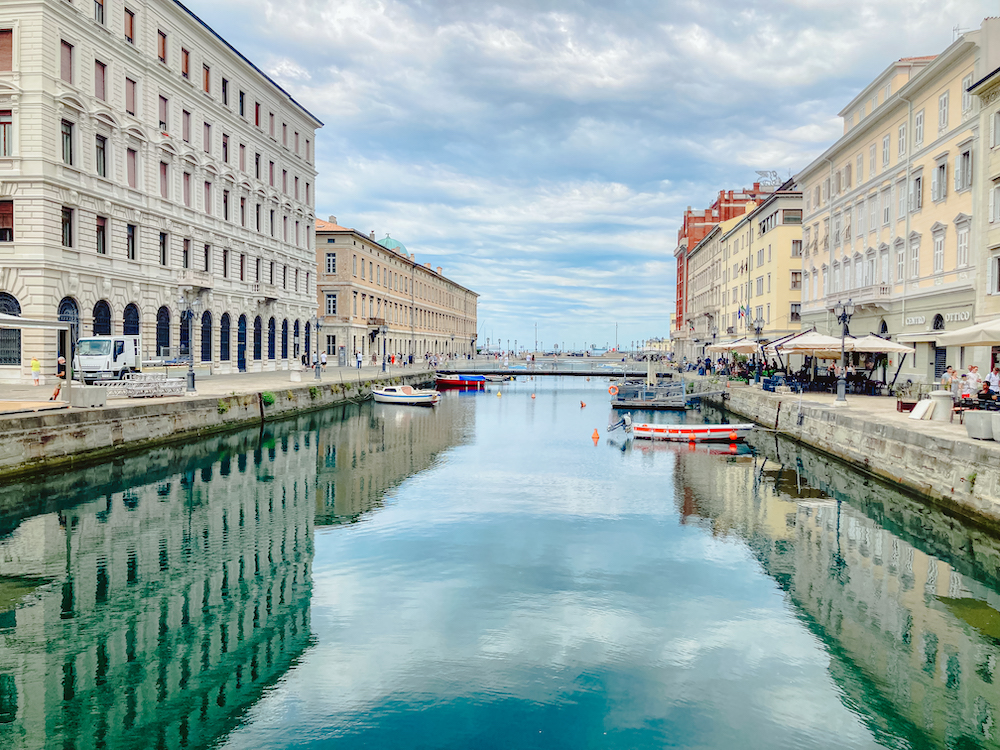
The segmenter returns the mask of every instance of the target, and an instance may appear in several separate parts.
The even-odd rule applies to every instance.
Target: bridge
[[[619,359],[603,358],[561,358],[541,358],[533,363],[526,363],[520,360],[512,360],[506,367],[501,360],[486,359],[464,360],[453,360],[435,369],[438,373],[446,374],[473,373],[487,375],[527,375],[562,376],[632,378],[645,378],[647,374],[647,362],[631,361],[623,362]],[[654,373],[660,378],[671,378],[674,371],[667,362],[654,362]]]

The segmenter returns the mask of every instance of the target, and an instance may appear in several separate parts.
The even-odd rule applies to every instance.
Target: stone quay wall
[[[120,403],[101,408],[77,408],[0,416],[0,479],[53,468],[109,460],[127,453],[174,441],[194,439],[344,403],[361,401],[371,397],[371,388],[389,381],[417,385],[428,382],[428,372],[415,373],[349,383],[296,384],[264,391],[217,396],[197,396],[171,400],[153,399]]]
[[[880,420],[877,415],[865,415],[854,409],[842,410],[801,400],[797,394],[774,394],[750,387],[731,387],[724,396],[705,397],[706,401],[850,464],[856,468],[918,495],[961,516],[1000,530],[1000,444],[992,441],[982,441],[935,434],[934,423],[915,421],[911,427]]]

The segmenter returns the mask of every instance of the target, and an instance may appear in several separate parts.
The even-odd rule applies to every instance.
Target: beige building
[[[1000,316],[1000,66],[976,82],[968,91],[980,101],[979,130],[981,134],[980,156],[975,167],[977,187],[974,196],[974,220],[979,240],[973,247],[973,263],[983,271],[979,275],[975,307],[977,323]]]
[[[401,243],[388,237],[380,241],[369,235],[338,225],[334,216],[329,221],[315,220],[318,275],[317,289],[322,341],[321,345],[329,355],[343,354],[349,365],[358,351],[370,362],[372,356],[399,354],[421,358],[426,354],[449,354],[462,357],[475,355],[478,294],[445,277],[441,267],[433,268],[428,264],[420,265]]]
[[[739,217],[717,223],[701,241],[686,252],[687,279],[685,307],[687,318],[687,335],[679,338],[677,356],[693,359],[705,356],[705,347],[712,344],[718,338],[723,289],[722,280],[724,265],[722,240],[726,233],[741,221]]]
[[[975,308],[980,228],[972,218],[981,208],[975,174],[982,149],[977,98],[967,90],[997,64],[989,61],[1000,53],[1000,19],[986,19],[979,30],[964,34],[938,56],[905,58],[891,64],[843,109],[844,135],[796,177],[805,194],[802,323],[826,333],[841,334],[833,312],[836,303],[851,300],[857,307],[849,328],[853,334],[877,333],[917,347],[916,355],[905,363],[901,377],[926,382],[938,377],[946,365],[985,364],[989,353],[971,349],[951,351],[934,344],[939,333],[972,324]]]
[[[315,315],[315,252],[313,247],[315,130],[323,124],[179,2],[32,0],[0,7],[0,312],[75,322],[73,336],[111,333],[142,334],[144,357],[189,355],[219,371],[277,369],[293,358],[288,333]],[[67,354],[71,345],[64,332],[0,331],[0,380],[26,377],[33,354],[54,371],[57,354]]]

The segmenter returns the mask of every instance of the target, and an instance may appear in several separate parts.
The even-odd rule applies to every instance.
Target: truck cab
[[[86,383],[104,380],[119,380],[127,373],[141,370],[141,343],[140,336],[132,335],[96,336],[80,338],[77,343],[73,366],[74,374],[78,373],[81,380]]]

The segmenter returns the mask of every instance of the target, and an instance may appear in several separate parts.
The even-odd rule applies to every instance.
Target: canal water
[[[765,432],[754,435],[751,450],[644,444],[604,431],[610,416],[606,381],[542,377],[501,385],[501,393],[450,393],[434,411],[363,403],[80,469],[0,487],[0,748],[611,748],[999,748],[1000,542],[990,534]],[[686,419],[723,419],[707,410]]]

